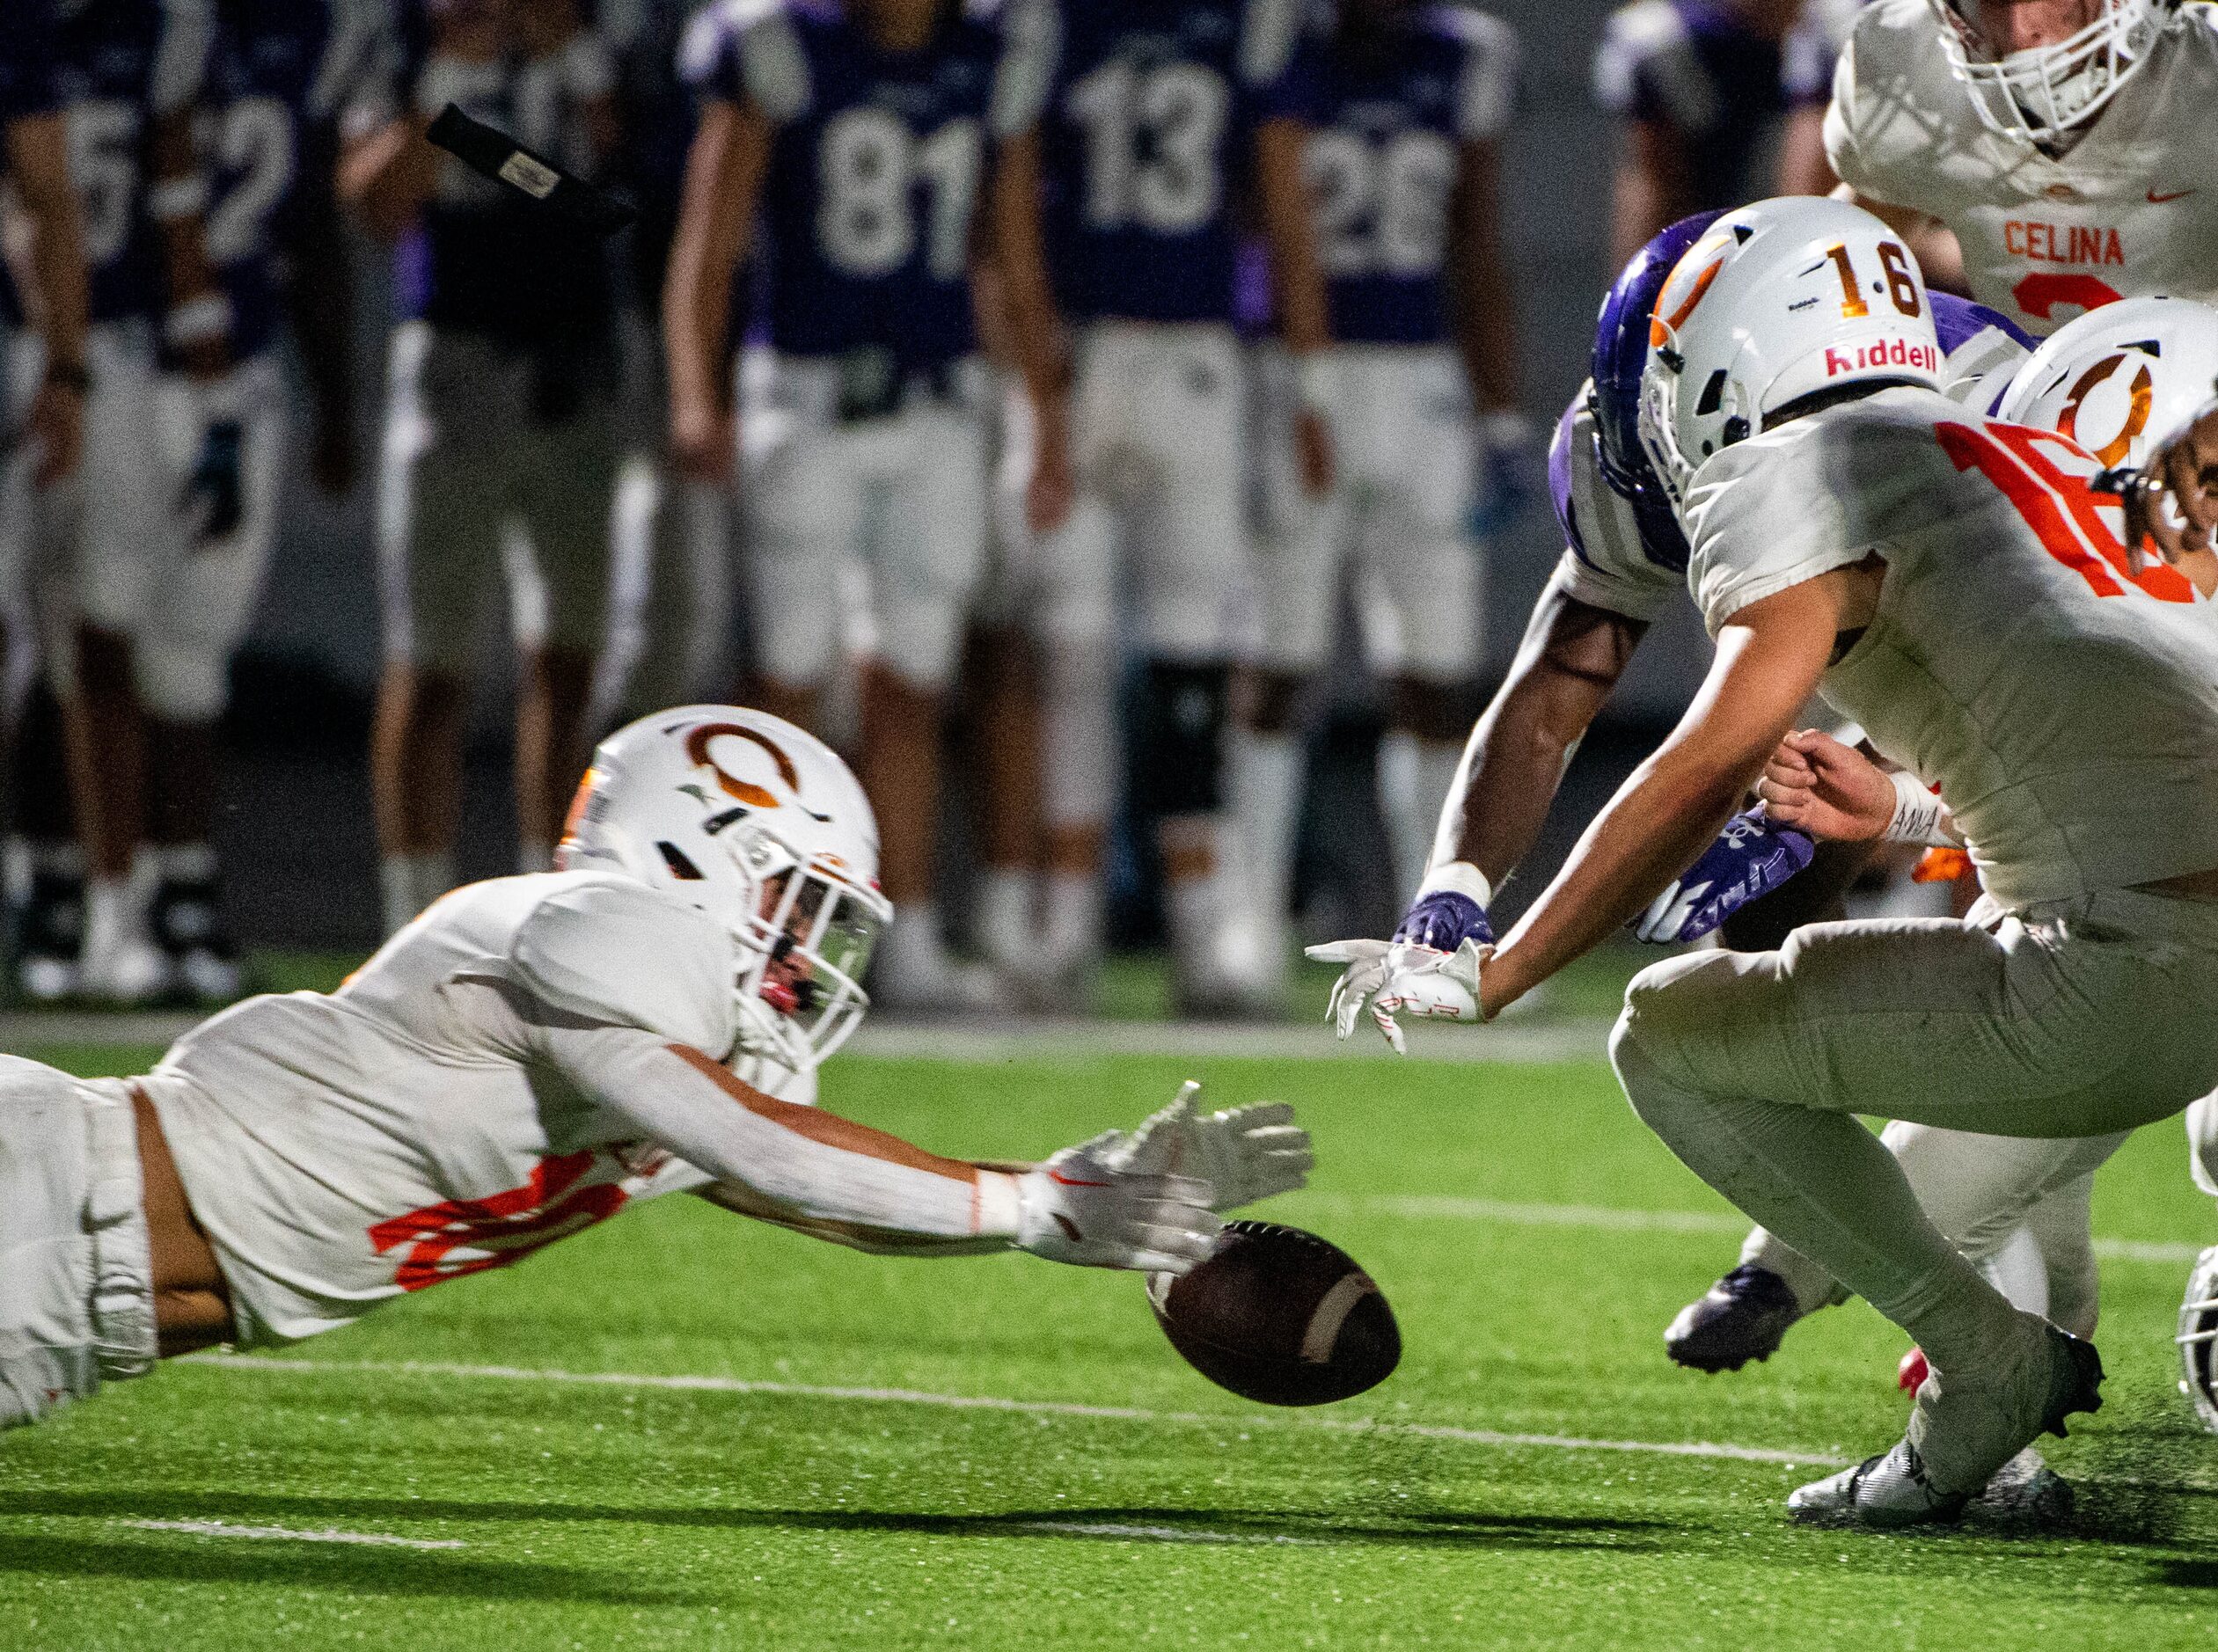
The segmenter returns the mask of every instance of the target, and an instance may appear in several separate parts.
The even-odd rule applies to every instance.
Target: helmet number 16
[[[1921,315],[1922,305],[1917,281],[1902,245],[1889,240],[1878,244],[1878,252],[1887,294],[1899,313],[1910,318]],[[1846,319],[1860,319],[1869,315],[1869,306],[1863,298],[1848,250],[1844,243],[1836,242],[1826,250],[1826,255],[1835,265],[1842,287],[1841,315]]]

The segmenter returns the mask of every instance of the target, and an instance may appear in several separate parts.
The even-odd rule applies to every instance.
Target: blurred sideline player
[[[976,1254],[1014,1248],[1076,1264],[1182,1273],[1210,1252],[1225,1208],[1302,1185],[1309,1143],[1282,1105],[1197,1116],[1186,1093],[1135,1135],[1108,1131],[1038,1166],[954,1161],[815,1108],[817,1066],[852,1031],[868,1004],[857,983],[890,910],[875,889],[875,822],[852,774],[806,733],[764,714],[725,705],[658,713],[604,742],[574,808],[560,872],[479,882],[445,896],[391,940],[335,993],[255,998],[188,1033],[146,1077],[82,1082],[33,1063],[0,1056],[0,1428],[20,1424],[198,1345],[295,1341],[353,1322],[382,1301],[515,1261],[641,1199],[681,1190],[817,1238],[895,1255]]]
[[[584,761],[586,707],[605,629],[615,469],[613,294],[607,253],[598,241],[429,145],[423,130],[450,100],[578,176],[595,177],[616,146],[612,60],[569,0],[431,0],[429,55],[394,91],[400,106],[348,148],[342,186],[374,232],[399,241],[395,275],[409,319],[394,333],[378,510],[385,662],[373,738],[372,765],[386,926],[395,930],[454,882],[465,720],[482,607],[497,576],[505,574],[517,654],[516,787],[520,866],[538,870],[548,863],[571,777]]]
[[[2099,1284],[2089,1225],[2093,1173],[2126,1139],[2122,1132],[2082,1140],[2009,1139],[1895,1122],[1882,1137],[1906,1166],[1929,1216],[2017,1304],[2084,1338],[2097,1325]],[[2193,302],[2142,297],[2104,306],[2066,325],[2017,371],[1995,417],[2060,433],[2086,450],[2086,459],[2049,448],[2079,471],[2140,464],[2151,439],[2178,428],[2207,399],[2218,376],[2218,312]],[[1906,773],[1885,774],[1857,751],[1812,730],[1797,735],[1769,764],[1759,788],[1769,819],[1826,841],[1908,840],[1962,846],[1948,808]],[[1841,1297],[1833,1278],[1760,1228],[1744,1244],[1741,1263],[1679,1317],[1666,1340],[1676,1360],[1711,1370],[1769,1356],[1792,1322]],[[2207,1098],[2187,1109],[2192,1166],[2199,1185],[2218,1193],[2218,1111]],[[2200,549],[2180,563],[2199,605],[2218,596],[2218,559]],[[2123,528],[2112,505],[2096,508],[2107,530]]]
[[[1381,960],[1375,1009],[1487,1020],[1646,906],[1696,853],[1770,759],[1814,687],[1959,806],[1958,820],[1995,903],[1979,919],[1811,925],[1770,954],[1693,953],[1651,968],[1631,983],[1611,1052],[1634,1108],[1693,1171],[1910,1334],[1931,1361],[1905,1436],[1890,1450],[1793,1495],[1797,1517],[1887,1526],[1949,1520],[2024,1446],[2099,1402],[2100,1363],[2090,1345],[2009,1305],[1925,1217],[1900,1166],[1855,1115],[1875,1106],[1914,1122],[2013,1136],[2096,1136],[2170,1116],[2218,1085],[2213,970],[2218,957],[2218,642],[2178,569],[2139,570],[2095,509],[2091,458],[2063,435],[1965,418],[1936,391],[1941,355],[1916,265],[1888,227],[1839,202],[1775,200],[1728,215],[1677,264],[1658,297],[1640,414],[1640,440],[1688,533],[1688,583],[1719,643],[1709,679],[1686,720],[1594,821],[1568,865],[1500,946],[1398,949]]]
[[[132,618],[106,599],[149,570],[173,568],[182,545],[181,473],[165,467],[157,373],[162,350],[189,342],[214,319],[206,306],[169,304],[150,215],[148,162],[157,125],[183,114],[196,86],[195,55],[204,48],[208,13],[195,0],[85,0],[60,15],[58,66],[88,283],[84,458],[67,496],[41,515],[41,537],[27,580],[48,685],[61,701],[67,731],[68,797],[87,874],[81,928],[68,933],[67,859],[34,846],[34,869],[62,875],[38,888],[19,941],[21,983],[37,998],[77,991],[124,1001],[143,999],[162,986],[167,966],[146,931],[154,868],[134,866],[138,821],[120,815],[105,793],[110,756],[87,695],[130,673],[117,627]],[[18,829],[36,845],[62,824],[49,776],[26,774]],[[116,761],[135,776],[139,728],[130,720],[117,731]],[[37,697],[24,741],[27,757],[43,749]],[[197,202],[173,203],[179,216],[198,214]]]
[[[1805,0],[1636,0],[1610,15],[1593,63],[1596,100],[1623,123],[1622,147],[1613,182],[1610,243],[1613,262],[1621,265],[1663,226],[1695,212],[1725,208],[1764,194],[1768,179],[1759,174],[1759,163],[1768,158],[1790,103],[1788,64],[1798,48],[1795,38]]]
[[[670,400],[661,331],[664,284],[678,219],[686,158],[698,122],[698,99],[681,76],[678,56],[691,18],[718,0],[629,0],[597,7],[598,26],[616,53],[622,143],[616,183],[640,215],[619,245],[624,304],[621,320],[626,474],[619,487],[618,577],[638,586],[616,598],[615,611],[629,628],[611,637],[597,693],[636,713],[729,691],[736,668],[733,642],[737,573],[734,498],[728,485],[685,478],[671,465],[667,430]]]
[[[1158,820],[1176,998],[1185,1008],[1238,1007],[1268,964],[1231,920],[1247,910],[1245,879],[1219,844],[1233,606],[1248,575],[1245,377],[1235,332],[1236,200],[1252,199],[1297,384],[1293,431],[1303,487],[1319,494],[1331,484],[1326,315],[1301,161],[1305,135],[1292,67],[1302,19],[1297,0],[1182,0],[1138,9],[1117,0],[1079,0],[1065,7],[1044,137],[1050,258],[1058,301],[1074,325],[1070,441],[1080,498],[1066,523],[1013,547],[1014,578],[1040,645],[1045,874],[1030,983],[1052,1001],[1081,997],[1101,954],[1103,846],[1121,771],[1113,708],[1120,650],[1120,586],[1134,592],[1131,645],[1145,669],[1138,813]],[[1010,474],[1022,477],[1043,438],[1018,412],[1009,420]],[[1022,871],[1002,866],[993,906],[1020,907]]]
[[[1849,198],[1922,242],[1936,223],[1953,233],[1966,291],[2039,336],[2077,314],[2122,296],[2158,293],[2207,300],[2218,297],[2218,24],[2209,5],[2173,0],[1876,0],[1858,19],[1837,68],[1824,131],[1826,153]]]
[[[1515,311],[1499,225],[1497,142],[1512,113],[1518,77],[1516,38],[1498,19],[1471,9],[1406,0],[1342,0],[1332,34],[1303,53],[1304,175],[1314,199],[1317,259],[1323,274],[1331,340],[1329,417],[1336,463],[1331,492],[1310,499],[1294,472],[1292,431],[1268,422],[1255,435],[1275,531],[1263,535],[1255,569],[1263,643],[1231,748],[1231,796],[1243,830],[1267,962],[1281,963],[1303,765],[1296,702],[1303,683],[1329,659],[1343,566],[1381,598],[1394,632],[1387,733],[1379,753],[1380,790],[1400,891],[1416,888],[1468,726],[1461,693],[1481,659],[1482,547],[1469,537],[1475,508],[1501,511],[1538,463],[1517,406]],[[1266,348],[1265,371],[1284,359]]]
[[[335,107],[382,38],[382,16],[372,0],[212,0],[172,55],[182,102],[150,125],[148,203],[162,239],[168,308],[152,394],[155,449],[131,457],[156,476],[170,512],[152,530],[106,542],[79,565],[79,696],[93,755],[77,768],[81,814],[96,878],[128,878],[128,898],[86,936],[84,990],[128,1002],[166,991],[206,1003],[238,995],[237,953],[223,924],[212,829],[217,775],[217,722],[227,698],[229,658],[251,624],[276,526],[289,397],[278,347],[287,315],[317,409],[311,471],[323,485],[343,492],[353,471],[350,294],[330,176]]]
[[[6,218],[27,237],[19,272],[0,259],[0,764],[14,782],[4,859],[10,939],[18,989],[35,998],[55,997],[72,984],[82,900],[81,860],[69,837],[58,710],[40,673],[36,694],[48,760],[40,772],[17,747],[33,713],[22,692],[40,650],[26,586],[34,545],[54,531],[44,519],[65,505],[81,458],[85,397],[87,301],[84,249],[70,172],[55,19],[49,0],[22,0],[0,12],[0,179]],[[26,799],[38,791],[51,798],[42,842],[33,847]]]
[[[933,896],[941,713],[985,557],[987,506],[984,366],[978,358],[969,273],[975,259],[992,258],[1028,396],[1050,436],[1031,479],[1044,492],[1067,495],[1053,311],[1040,248],[1037,120],[1052,50],[1052,15],[1032,0],[948,8],[933,0],[844,0],[838,4],[728,2],[702,18],[686,42],[686,76],[707,99],[691,157],[666,300],[673,449],[684,472],[708,480],[729,474],[736,437],[726,389],[731,274],[750,249],[760,254],[756,316],[766,345],[743,361],[736,435],[759,701],[807,724],[839,658],[842,565],[859,558],[867,569],[876,645],[863,673],[860,777],[889,829],[883,875],[902,917],[878,961],[881,997],[904,1008],[984,1007],[996,997],[992,978],[948,954]]]

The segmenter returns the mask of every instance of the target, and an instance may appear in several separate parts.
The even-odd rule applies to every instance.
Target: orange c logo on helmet
[[[687,734],[685,744],[687,757],[694,765],[709,767],[715,774],[719,786],[728,797],[758,808],[777,808],[781,800],[764,787],[732,776],[715,762],[709,749],[715,739],[728,736],[751,742],[769,756],[789,793],[799,793],[799,775],[791,757],[777,744],[757,730],[728,722],[699,726]]]
[[[2146,362],[2140,365],[2130,388],[2127,413],[2118,433],[2109,441],[2089,450],[2105,466],[2116,466],[2126,457],[2134,441],[2142,434],[2150,420],[2153,401],[2153,379]],[[2072,387],[2058,423],[2059,433],[2077,442],[2076,421],[2085,398],[2109,377],[2127,360],[2125,351],[2110,355],[2087,369]]]
[[[1651,347],[1662,347],[1684,323],[1706,294],[1722,270],[1724,259],[1721,253],[1693,277],[1691,289],[1668,317],[1662,315],[1662,310],[1679,275],[1676,270],[1660,291],[1651,317],[1650,340]]]

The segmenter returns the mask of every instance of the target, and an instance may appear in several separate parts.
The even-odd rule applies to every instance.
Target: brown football
[[[1402,1350],[1396,1321],[1381,1291],[1355,1261],[1332,1243],[1304,1230],[1270,1223],[1241,1220],[1227,1223],[1212,1256],[1183,1276],[1155,1275],[1148,1282],[1148,1296],[1157,1319],[1174,1348],[1208,1379],[1244,1398],[1270,1405],[1308,1406],[1343,1400],[1373,1387],[1394,1370]]]

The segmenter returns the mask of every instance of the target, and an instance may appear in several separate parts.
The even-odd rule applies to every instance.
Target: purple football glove
[[[1688,943],[1709,933],[1741,906],[1779,886],[1808,866],[1814,853],[1814,841],[1804,832],[1777,825],[1760,814],[1745,813],[1730,819],[1718,838],[1681,877],[1658,895],[1635,926],[1639,940],[1659,944]]]
[[[1489,946],[1496,939],[1484,910],[1468,895],[1453,890],[1438,890],[1418,896],[1391,939],[1453,954],[1467,939]]]

